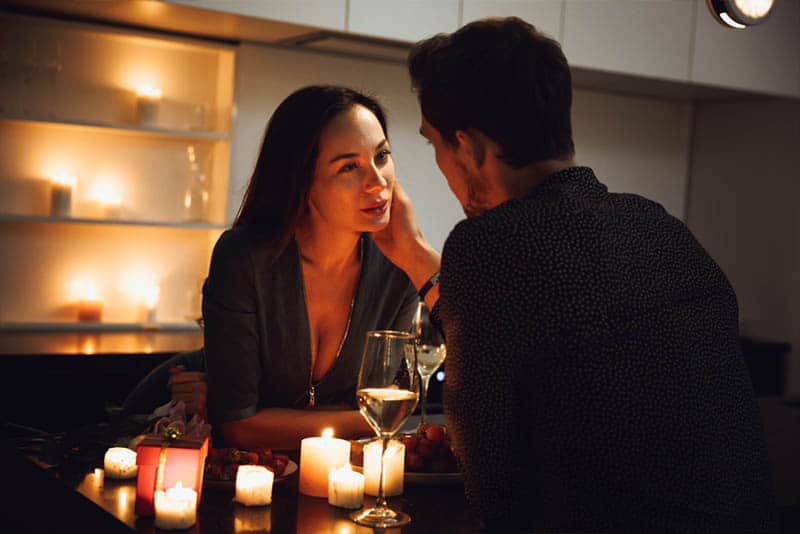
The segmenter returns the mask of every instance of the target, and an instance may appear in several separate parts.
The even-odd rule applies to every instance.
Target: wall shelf
[[[71,322],[35,323],[12,322],[10,323],[0,323],[0,332],[10,332],[67,333],[71,332],[78,333],[134,332],[201,332],[201,327],[195,322],[179,322],[157,323],[150,324],[142,323]]]
[[[175,222],[119,219],[101,219],[73,217],[63,217],[32,215],[0,214],[0,223],[31,223],[62,224],[82,224],[105,225],[132,226],[142,226],[164,228],[171,228],[195,230],[222,230],[227,228],[227,225],[214,223],[202,222]]]
[[[5,115],[0,115],[0,120],[11,122],[73,128],[84,128],[113,133],[121,133],[126,134],[169,137],[178,140],[193,140],[220,141],[228,139],[228,134],[224,132],[187,130],[164,128],[122,123],[65,119],[52,119],[29,117],[21,117]]]

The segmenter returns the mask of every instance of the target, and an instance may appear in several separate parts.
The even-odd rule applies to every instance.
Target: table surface
[[[273,488],[273,503],[266,507],[246,507],[233,501],[234,491],[233,485],[217,484],[204,486],[196,524],[185,532],[197,533],[278,533],[291,532],[302,533],[369,534],[373,530],[355,524],[349,518],[350,510],[330,506],[325,499],[306,496],[298,493],[298,471],[285,479],[276,482]],[[459,482],[453,483],[452,476],[448,483],[423,485],[406,482],[403,495],[388,499],[390,507],[410,514],[413,522],[400,529],[390,529],[385,532],[403,534],[437,532],[477,533],[480,529],[477,518],[468,507],[463,492],[463,485]],[[134,512],[136,497],[136,479],[121,481],[106,478],[98,480],[90,470],[71,487],[75,493],[84,497],[83,503],[106,511],[132,532],[147,533],[162,532],[154,527],[153,517],[137,517]],[[412,416],[403,429],[413,428],[417,424],[418,416]],[[431,422],[442,423],[443,415],[430,415]],[[364,506],[372,506],[374,498],[365,495]],[[297,462],[296,451],[289,456]]]

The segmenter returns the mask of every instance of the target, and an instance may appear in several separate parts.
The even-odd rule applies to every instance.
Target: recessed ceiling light
[[[725,27],[740,29],[760,23],[767,19],[774,4],[774,0],[706,0],[709,9],[716,20]]]

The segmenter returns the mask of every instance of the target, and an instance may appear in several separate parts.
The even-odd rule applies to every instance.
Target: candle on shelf
[[[167,530],[177,530],[189,528],[196,523],[197,499],[197,492],[189,488],[184,488],[179,480],[175,487],[169,488],[165,491],[155,491],[155,527]]]
[[[51,179],[50,211],[50,215],[56,217],[70,217],[72,206],[72,192],[77,182],[76,178],[65,173],[61,173]]]
[[[354,509],[360,508],[363,504],[364,486],[364,475],[353,471],[349,463],[342,468],[332,470],[329,474],[328,499],[329,504],[335,506],[343,508]]]
[[[158,118],[160,101],[162,97],[162,91],[158,88],[153,87],[150,85],[140,87],[136,92],[137,96],[137,106],[136,110],[138,123],[147,126],[152,126],[156,125]]]
[[[263,466],[251,465],[240,465],[237,470],[235,490],[235,501],[247,506],[265,506],[271,504],[272,498],[272,489],[274,477],[274,473]]]
[[[94,184],[91,189],[88,196],[91,204],[92,216],[97,217],[111,219],[116,219],[120,217],[122,210],[122,193],[118,185],[109,181],[103,181]]]
[[[75,283],[75,291],[78,296],[78,320],[82,322],[99,322],[102,317],[103,301],[97,291],[95,284],[90,280],[81,280]]]
[[[405,446],[397,440],[389,440],[383,459],[383,475],[384,493],[386,497],[402,495],[403,489]],[[377,440],[369,442],[363,447],[365,485],[365,491],[368,495],[377,496],[380,470],[381,442]]]
[[[146,318],[145,320],[147,324],[153,324],[157,322],[156,313],[156,309],[160,292],[160,288],[156,285],[152,285],[145,290],[144,301],[146,312]]]
[[[104,480],[104,470],[101,468],[95,468],[93,474],[93,480],[96,486],[101,487],[103,486]]]
[[[137,456],[135,451],[122,447],[113,447],[108,449],[104,456],[104,470],[107,477],[113,479],[128,479],[136,476],[138,469],[136,460]]]
[[[326,428],[323,432],[321,437],[312,437],[301,440],[300,469],[299,491],[306,495],[317,497],[328,497],[328,475],[331,469],[338,468],[348,463],[350,456],[350,441],[334,438],[332,428]]]

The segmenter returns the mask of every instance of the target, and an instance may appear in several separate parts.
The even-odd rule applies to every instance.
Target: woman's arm
[[[256,415],[245,419],[227,422],[222,425],[222,434],[228,446],[247,449],[259,446],[280,449],[299,449],[301,439],[311,436],[320,436],[323,430],[328,427],[334,428],[334,436],[342,438],[354,438],[373,435],[373,432],[359,412],[355,410],[331,411],[317,409],[307,410],[276,408],[261,409]]]
[[[415,214],[410,199],[397,181],[394,186],[390,222],[386,228],[371,235],[374,241],[379,247],[383,253],[392,263],[405,272],[418,291],[434,274],[440,270],[441,257],[428,243],[416,221]],[[427,308],[432,310],[439,297],[439,288],[437,283],[425,294],[425,301]]]

